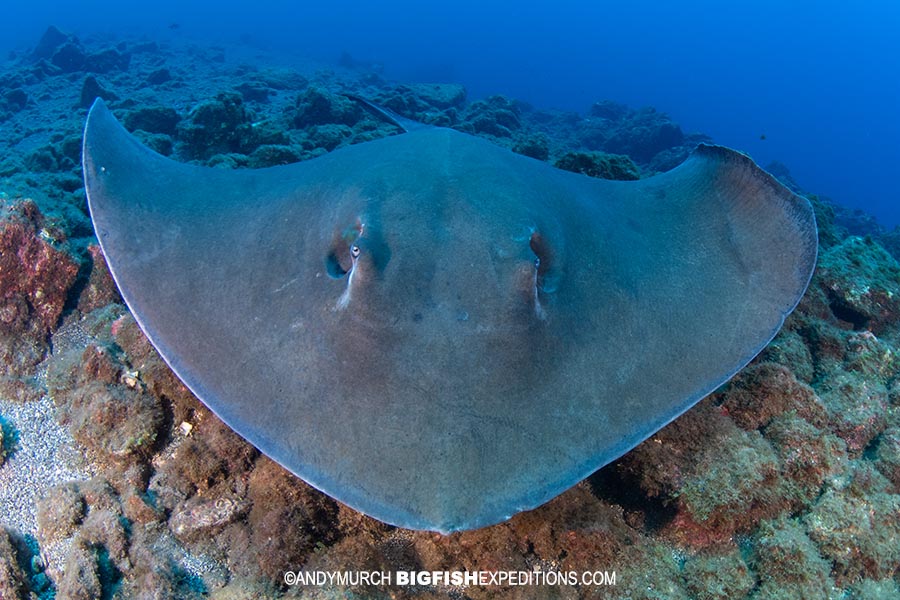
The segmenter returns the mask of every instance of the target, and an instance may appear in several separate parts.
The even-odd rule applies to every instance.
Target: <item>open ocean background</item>
[[[405,81],[461,82],[468,87],[470,100],[499,92],[538,106],[585,112],[594,101],[609,99],[636,107],[649,105],[669,114],[687,131],[710,134],[717,142],[748,152],[763,166],[776,159],[786,165],[803,188],[873,214],[888,228],[900,224],[900,115],[900,1],[873,0],[851,3],[832,0],[683,1],[637,0],[626,2],[493,2],[466,0],[449,3],[413,1],[373,2],[337,0],[316,3],[279,0],[244,2],[156,0],[152,2],[5,0],[0,28],[0,52],[30,49],[50,23],[83,37],[97,32],[143,34],[154,40],[183,35],[197,42],[239,42],[335,63],[343,51],[360,61],[380,63],[387,77]]]

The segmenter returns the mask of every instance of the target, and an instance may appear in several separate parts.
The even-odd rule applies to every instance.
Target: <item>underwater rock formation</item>
[[[519,139],[512,148],[514,152],[540,160],[547,161],[549,157],[549,146],[547,138],[542,135],[535,135]]]
[[[43,340],[57,324],[70,287],[77,273],[77,266],[66,253],[53,246],[64,241],[60,232],[47,223],[34,201],[25,202],[4,206],[0,218],[0,286],[2,293],[0,312],[0,331],[4,335],[19,335]]]
[[[176,135],[176,129],[181,117],[173,108],[162,106],[145,106],[131,111],[125,116],[123,123],[130,131],[141,130],[151,133],[156,133],[171,136]],[[222,126],[226,126],[231,122],[227,119],[230,115],[227,109],[221,111],[221,114],[203,116],[199,107],[192,117],[196,125],[199,121],[208,126],[215,121],[216,117],[223,119],[221,122]]]
[[[63,74],[85,71],[96,73],[107,73],[114,70],[126,70],[130,61],[130,54],[121,52],[115,48],[109,47],[90,52],[86,51],[80,41],[74,36],[63,33],[56,27],[50,26],[46,31],[31,54],[32,61],[47,61]]]
[[[0,527],[0,598],[11,600],[24,600],[28,598],[25,578],[17,559],[17,553],[14,547],[13,542],[8,532],[4,527]]]
[[[871,238],[849,237],[840,244],[823,253],[819,262],[819,276],[833,312],[837,318],[856,329],[868,329],[877,334],[890,324],[895,324],[900,317],[900,264],[879,244]]]
[[[26,399],[37,393],[30,381],[39,362],[44,359],[50,347],[49,335],[56,327],[80,267],[66,252],[55,247],[65,242],[62,232],[46,221],[35,203],[31,201],[14,203],[4,202],[0,209],[0,368],[0,393],[10,397]]]
[[[88,108],[97,97],[100,97],[110,101],[114,101],[119,99],[119,97],[98,81],[96,77],[92,75],[88,75],[83,82],[77,106],[81,108]]]
[[[558,168],[602,179],[619,180],[636,180],[640,178],[640,173],[638,168],[631,159],[623,155],[608,154],[595,152],[588,153],[576,152],[570,152],[559,158],[554,164]]]
[[[2,100],[0,100],[0,109],[12,112],[18,112],[25,108],[28,102],[28,95],[23,89],[19,88],[7,90],[3,95]]]
[[[590,150],[601,150],[608,153],[627,155],[639,164],[648,165],[661,153],[677,148],[685,142],[685,136],[680,127],[665,114],[661,113],[650,107],[635,111],[625,106],[610,102],[599,102],[592,107],[589,114],[591,118],[580,133],[580,140],[584,147]]]
[[[351,127],[359,121],[363,114],[359,104],[343,95],[339,95],[318,87],[310,87],[297,97],[297,109],[293,121],[296,127],[301,128],[318,125],[336,124]]]
[[[430,83],[432,84],[415,84],[399,85],[378,95],[374,99],[378,104],[416,121],[442,126],[451,126],[456,124],[458,120],[458,112],[464,108],[467,94],[463,86],[455,84]]]
[[[633,156],[637,162],[648,162],[660,152],[680,145],[684,140],[684,135],[679,126],[671,121],[668,117],[651,108],[639,110],[635,113],[614,132],[604,140],[602,149],[608,152]]]
[[[196,159],[205,159],[217,154],[239,151],[244,144],[244,134],[252,122],[252,118],[245,109],[242,98],[238,94],[221,93],[216,98],[199,104],[192,112],[188,121],[179,124],[178,137],[185,145],[184,150],[185,154]]]
[[[500,95],[490,97],[484,100],[473,102],[467,109],[458,129],[471,133],[494,136],[501,138],[510,138],[521,126],[520,109],[515,103]]]

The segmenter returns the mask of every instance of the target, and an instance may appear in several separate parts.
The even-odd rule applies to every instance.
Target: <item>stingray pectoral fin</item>
[[[755,355],[781,325],[781,319],[792,311],[804,293],[814,270],[818,248],[817,230],[813,211],[808,201],[790,191],[743,154],[720,146],[700,145],[685,163],[667,174],[649,180],[638,187],[645,196],[663,196],[657,204],[658,216],[645,219],[649,227],[657,227],[660,243],[657,252],[665,251],[669,256],[658,261],[662,268],[680,269],[681,279],[692,282],[692,289],[677,285],[670,287],[661,279],[660,284],[665,293],[685,293],[685,303],[692,304],[699,328],[703,321],[720,314],[715,305],[729,307],[721,313],[724,319],[717,332],[720,337],[733,331],[738,344],[748,344],[746,354]],[[750,341],[757,338],[756,347]]]
[[[818,244],[814,214],[809,202],[788,190],[746,156],[724,147],[702,145],[677,169],[644,180],[622,183],[586,182],[584,196],[594,203],[597,245],[591,248],[595,265],[588,295],[598,303],[577,327],[591,332],[584,343],[594,363],[613,367],[597,367],[602,374],[593,379],[615,403],[602,403],[596,418],[613,425],[593,438],[603,438],[597,455],[603,464],[635,446],[728,380],[768,344],[804,294],[815,267]]]
[[[144,332],[176,374],[212,410],[246,439],[296,472],[309,476],[303,459],[284,449],[287,434],[303,436],[303,424],[283,424],[278,411],[288,394],[281,379],[287,372],[296,376],[298,365],[291,356],[311,349],[300,347],[286,348],[284,338],[309,319],[304,307],[316,302],[298,302],[299,278],[314,278],[325,272],[327,248],[323,243],[312,254],[306,252],[310,242],[301,232],[314,229],[320,212],[314,208],[317,185],[305,163],[268,169],[233,171],[178,163],[149,150],[123,128],[99,98],[91,108],[83,136],[83,164],[88,203],[95,231],[119,290]],[[340,179],[340,169],[329,176]]]

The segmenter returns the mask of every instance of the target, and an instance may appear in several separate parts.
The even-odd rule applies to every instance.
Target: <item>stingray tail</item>
[[[372,102],[367,99],[352,93],[343,93],[344,96],[358,103],[365,109],[380,119],[385,120],[398,127],[406,133],[417,130],[432,128],[433,126],[429,125],[404,117],[389,109]]]

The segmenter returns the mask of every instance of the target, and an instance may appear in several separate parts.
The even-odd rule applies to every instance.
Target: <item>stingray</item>
[[[89,207],[97,236],[119,290],[143,331],[175,373],[215,414],[258,449],[313,486],[357,510],[396,526],[447,532],[488,526],[543,504],[639,444],[732,377],[771,341],[806,289],[816,260],[817,236],[812,207],[737,151],[702,144],[677,169],[634,182],[603,181],[559,169],[449,128],[407,126],[406,133],[343,148],[302,163],[256,170],[225,170],[178,163],[143,147],[98,99],[90,111],[84,135],[83,164]]]

